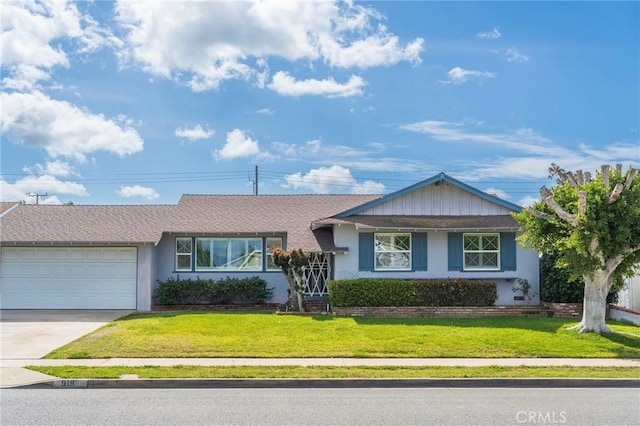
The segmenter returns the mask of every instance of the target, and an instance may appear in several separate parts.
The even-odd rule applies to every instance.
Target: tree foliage
[[[585,285],[583,318],[579,326],[581,331],[609,331],[604,322],[607,294],[611,291],[613,284],[634,273],[634,266],[640,264],[640,176],[636,169],[630,168],[624,173],[621,164],[614,168],[604,165],[593,179],[590,173],[581,171],[568,172],[553,163],[549,169],[550,177],[556,177],[556,185],[550,190],[543,186],[540,191],[542,199],[514,216],[526,231],[518,238],[526,247],[535,248],[543,253],[557,255],[556,265],[567,271],[569,280],[583,279]]]
[[[553,163],[550,169],[550,177],[556,177],[557,185],[552,188],[550,195],[563,209],[577,220],[577,224],[571,224],[559,217],[545,201],[545,196],[531,207],[514,215],[520,224],[524,226],[525,232],[519,239],[527,247],[539,249],[542,253],[557,253],[557,263],[569,272],[570,279],[577,279],[604,267],[603,260],[620,256],[624,257],[615,272],[615,276],[632,276],[633,266],[640,263],[640,175],[635,174],[617,201],[610,202],[613,187],[626,184],[628,172],[623,174],[620,167],[610,170],[609,184],[605,186],[601,172],[597,173],[596,178],[574,186],[571,182],[570,174]],[[583,212],[579,208],[580,191],[586,194],[586,205]],[[598,241],[598,247],[601,257],[592,250],[594,236]],[[542,213],[548,217],[539,217],[532,210]]]

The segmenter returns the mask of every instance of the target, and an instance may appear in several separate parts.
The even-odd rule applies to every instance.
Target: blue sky
[[[260,194],[338,193],[389,193],[441,172],[523,206],[537,199],[539,186],[551,184],[546,171],[552,162],[566,169],[595,171],[602,163],[640,167],[640,2],[287,2],[278,0],[257,2],[126,2],[2,1],[2,133],[0,199],[34,201],[28,194],[47,194],[40,203],[111,204],[176,203],[183,193],[252,194],[254,166],[258,167]]]

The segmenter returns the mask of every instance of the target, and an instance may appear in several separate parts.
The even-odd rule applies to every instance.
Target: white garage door
[[[0,268],[0,306],[4,309],[136,309],[137,248],[123,248],[104,247],[42,248],[13,248],[3,247]]]

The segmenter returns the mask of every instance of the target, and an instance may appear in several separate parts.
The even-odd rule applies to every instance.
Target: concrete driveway
[[[3,366],[22,366],[17,364],[27,365],[29,360],[42,358],[51,351],[89,333],[113,320],[133,312],[124,310],[1,310],[0,315],[0,357]]]

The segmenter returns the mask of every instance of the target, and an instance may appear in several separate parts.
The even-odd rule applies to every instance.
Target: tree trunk
[[[613,331],[607,327],[605,322],[606,310],[606,301],[608,293],[611,287],[611,282],[612,278],[611,274],[603,270],[598,270],[591,275],[584,277],[585,285],[583,305],[583,316],[581,322],[571,329],[578,329],[580,333],[588,332],[601,333],[608,333]]]
[[[295,279],[296,277],[296,295],[298,307],[299,312],[306,312],[304,304],[304,296],[303,292],[304,284],[304,276],[303,276],[296,274]]]

